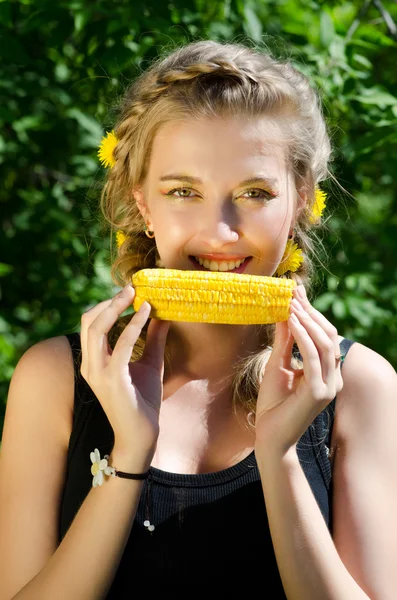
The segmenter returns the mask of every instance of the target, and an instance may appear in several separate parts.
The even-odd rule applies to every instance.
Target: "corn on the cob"
[[[176,321],[234,324],[268,324],[287,320],[289,316],[289,307],[295,282],[290,279],[235,273],[155,268],[139,270],[132,277],[132,283],[136,294],[133,303],[134,310],[137,311],[145,300],[152,306],[150,318]]]

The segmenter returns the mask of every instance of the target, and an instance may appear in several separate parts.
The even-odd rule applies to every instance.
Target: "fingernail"
[[[297,310],[302,311],[304,310],[299,301],[295,299],[293,299],[291,303],[292,306]]]
[[[141,304],[140,311],[140,312],[144,312],[149,311],[150,314],[151,310],[151,305],[146,301],[145,301]]]
[[[127,284],[123,289],[118,295],[120,297],[126,297],[130,295],[130,291],[132,288],[132,284]]]
[[[303,300],[307,299],[306,291],[303,285],[301,283],[297,288],[297,294],[300,299]]]

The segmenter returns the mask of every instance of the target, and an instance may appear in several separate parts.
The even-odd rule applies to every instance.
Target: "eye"
[[[180,188],[175,188],[166,193],[166,196],[173,196],[174,194],[175,192],[188,191],[186,192],[193,191],[191,188],[185,187],[178,187]],[[182,195],[180,196],[174,196],[176,198],[191,198],[194,196]]]
[[[260,188],[254,188],[246,191],[245,194],[253,192],[262,195],[252,196],[248,196],[248,199],[257,200],[269,200],[275,197],[275,195]]]

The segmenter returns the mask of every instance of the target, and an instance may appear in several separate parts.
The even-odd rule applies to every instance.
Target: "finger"
[[[101,302],[82,314],[81,320],[80,337],[82,353],[81,370],[83,373],[88,365],[87,340],[87,332],[90,325],[95,319],[105,308],[111,304],[112,299],[108,299]]]
[[[171,322],[158,319],[152,319],[148,327],[145,346],[142,357],[143,361],[162,373],[164,365],[164,355],[167,336]]]
[[[294,295],[298,300],[306,311],[312,318],[316,322],[320,325],[330,338],[334,345],[334,356],[339,356],[341,352],[340,353],[340,348],[338,336],[338,332],[334,325],[327,320],[325,316],[311,305],[307,297],[306,291],[303,285],[299,285],[294,290]]]
[[[286,321],[276,323],[275,331],[275,335],[272,353],[269,361],[275,366],[283,368],[291,368],[291,358],[294,339],[289,329],[287,320]]]
[[[132,303],[136,291],[129,285],[112,299],[103,303],[104,307],[101,311],[96,311],[97,315],[88,327],[86,331],[86,335],[87,339],[86,343],[87,355],[89,361],[87,365],[90,371],[97,372],[103,370],[109,363],[110,357],[114,355],[114,351],[110,354],[107,335],[110,330],[119,317]]]
[[[291,311],[298,319],[300,324],[304,327],[316,349],[318,360],[321,366],[322,379],[324,383],[328,383],[334,379],[336,365],[335,364],[334,343],[320,325],[313,320],[312,316],[307,313],[295,298],[291,303]]]
[[[112,368],[119,372],[128,371],[133,349],[150,315],[151,309],[151,305],[146,301],[144,301],[137,312],[132,317],[129,323],[128,323],[119,337],[112,353]]]
[[[288,321],[288,324],[295,339],[300,353],[302,357],[304,370],[305,378],[312,383],[320,381],[322,384],[322,369],[317,348],[314,343],[309,334],[294,312],[293,311]]]

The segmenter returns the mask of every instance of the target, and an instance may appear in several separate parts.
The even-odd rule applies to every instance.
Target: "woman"
[[[80,333],[44,340],[30,348],[19,361],[10,386],[4,430],[1,469],[1,598],[126,598],[142,588],[179,598],[204,592],[210,597],[240,597],[262,589],[269,597],[293,600],[393,598],[397,583],[394,566],[397,544],[395,509],[397,482],[394,440],[396,373],[387,360],[363,345],[344,339],[308,299],[315,247],[310,233],[321,225],[319,184],[329,175],[330,144],[318,99],[306,78],[290,65],[242,45],[201,41],[184,46],[157,61],[132,84],[123,101],[114,133],[102,143],[100,156],[109,169],[100,206],[107,221],[118,230],[119,252],[111,271],[115,282],[127,286],[115,298],[103,301],[82,315]],[[135,297],[130,275],[143,268],[233,270],[255,275],[287,277],[297,282],[289,320],[273,325],[233,325],[150,320],[150,306],[146,302],[133,317],[121,317]]]

